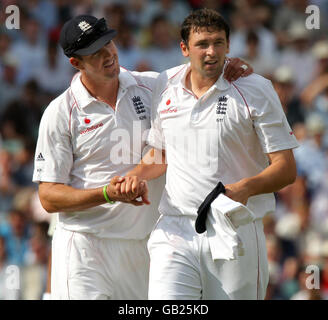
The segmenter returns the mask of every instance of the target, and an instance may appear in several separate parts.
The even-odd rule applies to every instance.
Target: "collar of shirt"
[[[186,82],[186,77],[190,71],[190,63],[186,63],[180,70],[176,75],[176,76],[171,77],[168,81],[169,81],[170,86],[174,86],[186,88],[185,84]],[[224,72],[223,71],[217,80],[214,84],[207,92],[212,91],[216,89],[220,91],[223,91],[229,89],[231,85],[223,76]],[[227,61],[224,65],[223,70],[224,70],[227,64]]]
[[[81,74],[79,71],[73,78],[70,86],[76,102],[80,108],[84,108],[93,102],[98,101],[96,98],[91,95],[82,83],[81,78]],[[137,86],[138,84],[136,80],[131,73],[127,70],[123,68],[120,68],[119,80],[120,86],[123,92],[131,86]]]

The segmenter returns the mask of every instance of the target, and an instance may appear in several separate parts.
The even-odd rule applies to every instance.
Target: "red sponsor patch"
[[[172,102],[171,101],[169,98],[166,103],[166,105],[168,105]]]
[[[160,111],[160,115],[161,114],[176,113],[177,111],[177,107],[174,107],[172,106],[164,110]]]
[[[80,134],[85,134],[91,131],[98,129],[98,128],[103,126],[103,125],[102,121],[101,123],[94,125],[85,129],[86,130],[80,131]]]
[[[84,121],[87,125],[88,124],[92,121],[90,119],[86,118],[85,117]]]

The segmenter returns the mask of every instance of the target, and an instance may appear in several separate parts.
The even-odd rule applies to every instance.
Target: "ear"
[[[70,57],[72,58],[69,58],[69,61],[74,68],[78,70],[80,70],[84,69],[83,66],[82,60],[79,59],[74,57]]]
[[[183,56],[185,57],[189,57],[189,50],[187,44],[183,41],[181,41],[180,44],[181,51]]]

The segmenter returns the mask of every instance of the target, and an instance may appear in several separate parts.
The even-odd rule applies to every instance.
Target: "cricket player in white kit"
[[[184,20],[181,30],[181,47],[183,55],[190,58],[190,63],[163,72],[159,77],[153,100],[152,125],[148,140],[153,147],[138,166],[128,174],[149,180],[162,174],[165,170],[163,166],[151,164],[152,157],[157,151],[165,156],[167,165],[165,189],[159,207],[161,216],[148,242],[151,261],[150,270],[149,299],[264,299],[268,280],[268,268],[262,219],[266,214],[275,210],[274,192],[293,182],[297,173],[292,151],[298,144],[288,124],[278,97],[269,80],[255,74],[230,83],[222,77],[226,55],[229,51],[229,27],[217,12],[205,8],[194,12]],[[194,230],[198,207],[220,180],[225,186],[225,195],[235,202],[245,205],[256,216],[253,221],[234,230],[243,244],[243,253],[235,257],[227,256],[214,260],[207,233],[199,234]],[[121,192],[129,189],[125,180],[121,185]]]
[[[117,32],[108,28],[105,21],[88,15],[82,15],[72,19],[65,24],[61,32],[60,42],[72,65],[80,71],[75,75],[69,88],[49,104],[41,120],[35,158],[34,181],[39,183],[39,192],[41,203],[48,212],[59,212],[59,218],[53,238],[51,295],[52,299],[147,299],[149,268],[149,256],[146,245],[150,233],[158,217],[158,202],[164,186],[162,178],[153,182],[151,189],[149,206],[139,206],[143,203],[149,204],[146,185],[140,182],[134,185],[134,190],[122,197],[115,189],[115,183],[121,180],[115,176],[123,176],[141,160],[150,126],[150,110],[153,88],[158,74],[153,72],[131,72],[119,67],[116,46],[112,40]],[[239,77],[240,73],[238,58],[230,70],[231,76]],[[137,181],[130,177],[129,182]]]
[[[119,67],[116,48],[112,40],[116,31],[107,28],[105,21],[91,16],[79,16],[69,21],[63,28],[61,35],[61,44],[72,65],[81,71],[75,75],[69,88],[49,104],[41,120],[37,145],[33,181],[39,182],[39,193],[42,204],[50,212],[59,212],[59,220],[53,237],[52,258],[52,299],[145,299],[147,295],[149,258],[146,246],[148,236],[158,216],[156,204],[161,192],[161,181],[156,181],[153,187],[151,206],[134,206],[120,201],[127,201],[116,196],[113,187],[109,182],[113,177],[123,175],[140,161],[150,123],[150,108],[152,89],[157,74],[152,72],[142,73],[130,72]],[[136,204],[135,197],[127,202]]]

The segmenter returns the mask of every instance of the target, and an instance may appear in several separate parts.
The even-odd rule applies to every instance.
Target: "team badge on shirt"
[[[139,117],[140,120],[142,120],[146,119],[146,114],[145,116],[146,111],[143,102],[141,100],[140,96],[134,96],[132,99],[133,104],[137,115],[141,115]]]
[[[228,98],[225,96],[220,96],[219,98],[218,96],[218,101],[216,107],[216,111],[217,117],[216,121],[219,122],[223,121],[224,115],[226,114],[227,108],[227,102]]]

